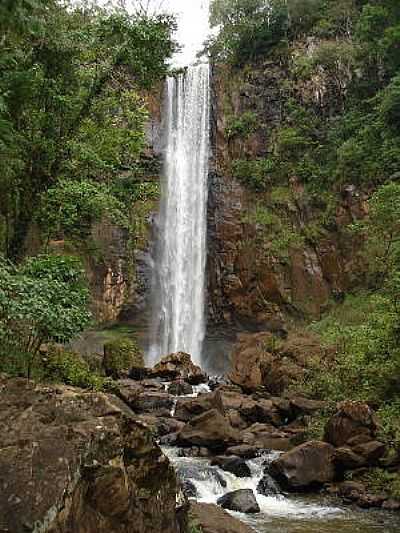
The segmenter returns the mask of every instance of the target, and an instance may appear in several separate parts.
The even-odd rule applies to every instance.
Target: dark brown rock
[[[176,380],[168,386],[168,393],[172,395],[177,396],[189,395],[193,393],[193,387],[188,383],[182,380]]]
[[[289,450],[295,445],[292,436],[282,431],[277,430],[274,426],[266,424],[260,424],[256,423],[241,432],[241,438],[244,444],[256,447],[260,449],[285,451]]]
[[[363,457],[368,464],[372,465],[377,464],[379,460],[385,455],[386,450],[386,446],[384,443],[377,441],[371,441],[366,443],[360,444],[354,447],[353,446],[353,451]]]
[[[171,411],[174,403],[172,396],[166,392],[150,391],[145,390],[131,401],[130,400],[129,405],[137,414],[147,413],[154,416],[167,417],[171,415]]]
[[[201,529],[202,533],[254,533],[254,530],[239,520],[233,517],[225,510],[213,504],[197,503],[192,502],[190,505],[190,515],[193,525],[197,526]]]
[[[182,398],[178,399],[175,410],[175,418],[184,421],[190,421],[192,418],[212,409],[217,409],[223,416],[225,412],[219,392],[215,391],[216,392],[200,395],[195,398]]]
[[[168,355],[161,359],[152,370],[152,374],[154,377],[158,377],[169,380],[174,380],[179,378],[186,381],[192,385],[196,385],[202,383],[206,383],[208,379],[207,375],[196,365],[192,361],[190,355],[183,352],[179,352],[177,353]]]
[[[63,386],[40,387],[21,379],[1,379],[0,386],[2,400],[0,410],[0,475],[2,487],[0,511],[0,524],[5,530],[15,533],[25,533],[30,526],[54,533],[101,533],[134,531],[140,533],[175,533],[180,530],[176,505],[177,498],[182,500],[173,469],[168,460],[154,442],[146,426],[139,422],[119,399],[110,395],[88,392]]]
[[[323,442],[315,441],[311,441],[297,447],[274,460],[269,467],[268,471],[279,483],[286,490],[294,491],[310,489],[333,481],[335,477],[335,469],[334,464],[335,450],[331,445]]]
[[[247,477],[251,477],[251,472],[244,459],[238,457],[220,456],[221,457],[216,457],[211,461],[211,465],[220,467],[221,469],[231,473],[240,478]]]
[[[390,499],[387,500],[382,503],[382,508],[386,510],[395,511],[400,511],[400,500]]]
[[[229,447],[226,451],[227,455],[232,455],[240,457],[246,459],[252,459],[256,457],[260,454],[260,450],[259,448],[255,446],[248,445],[242,444],[244,445],[240,445]]]
[[[367,404],[360,402],[345,401],[338,404],[337,411],[329,420],[325,428],[324,440],[336,447],[340,447],[346,445],[350,440],[360,436],[368,438],[373,441],[377,430],[377,424],[373,410]]]
[[[184,428],[179,432],[178,439],[179,444],[185,446],[203,446],[218,451],[222,451],[231,445],[237,444],[239,440],[239,434],[220,413],[215,408],[194,418],[184,426]]]
[[[350,470],[359,468],[365,466],[367,462],[364,457],[354,452],[351,448],[345,447],[341,447],[336,449],[335,456],[335,463],[339,469],[344,470],[350,469]]]
[[[255,495],[251,489],[240,489],[226,494],[217,500],[218,505],[226,509],[243,513],[248,514],[254,514],[260,512],[260,508],[257,502]]]

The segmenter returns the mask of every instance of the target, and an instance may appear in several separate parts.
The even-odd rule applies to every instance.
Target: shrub
[[[271,180],[271,176],[274,169],[274,161],[267,159],[259,159],[251,160],[239,159],[233,161],[232,168],[233,176],[244,185],[250,189],[256,191],[265,191]]]
[[[258,123],[258,119],[257,114],[251,111],[247,111],[239,116],[233,116],[229,117],[227,121],[227,125],[225,129],[225,133],[228,139],[233,139],[237,137],[244,139],[248,138],[257,128]]]
[[[51,381],[64,383],[73,386],[88,389],[101,390],[110,388],[108,380],[101,376],[92,372],[87,362],[78,354],[70,351],[66,351],[61,349],[51,348],[49,352],[42,362],[43,366],[43,378]]]
[[[28,376],[33,362],[42,343],[52,342],[65,343],[70,341],[88,326],[92,317],[87,308],[89,295],[84,276],[84,272],[78,259],[73,257],[43,255],[28,259],[18,267],[0,258],[0,342],[3,358],[9,357],[13,354],[19,354],[26,359]]]
[[[107,342],[104,346],[104,358],[103,365],[107,376],[117,378],[128,373],[132,367],[144,367],[144,358],[143,353],[138,346],[135,340],[128,338],[123,338],[121,339],[114,340]]]

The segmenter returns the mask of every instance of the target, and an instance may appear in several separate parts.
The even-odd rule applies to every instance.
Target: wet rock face
[[[295,491],[311,489],[317,487],[334,480],[335,476],[335,468],[334,463],[335,451],[332,445],[323,442],[315,441],[311,441],[297,447],[290,451],[282,455],[271,463],[268,468],[268,472],[280,485],[284,490]]]
[[[66,387],[53,387],[35,386],[25,380],[0,378],[2,403],[0,413],[1,432],[0,437],[0,467],[1,489],[0,522],[2,529],[16,533],[38,530],[56,533],[114,533],[130,531],[137,533],[160,532],[174,533],[181,531],[176,501],[179,494],[175,474],[168,460],[154,442],[146,426],[135,419],[128,409],[116,397],[100,393],[89,393]]]
[[[228,493],[223,496],[217,500],[217,504],[224,508],[229,510],[234,511],[250,514],[259,513],[260,509],[255,496],[251,489],[240,489],[233,492]]]

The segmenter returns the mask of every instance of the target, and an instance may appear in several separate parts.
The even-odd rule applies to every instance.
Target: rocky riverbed
[[[132,368],[128,376],[124,371],[113,384],[113,394],[84,391],[64,386],[35,385],[23,379],[1,378],[0,387],[2,399],[1,419],[3,430],[0,441],[0,466],[1,488],[0,531],[17,533],[26,531],[85,532],[187,533],[189,527],[201,526],[203,533],[225,533],[256,531],[261,533],[328,532],[335,530],[366,533],[378,531],[393,533],[400,528],[400,504],[384,492],[372,493],[363,484],[349,480],[350,474],[375,465],[398,468],[398,457],[387,464],[385,444],[378,440],[376,415],[367,404],[350,402],[339,404],[336,412],[327,422],[323,441],[307,440],[307,420],[310,415],[324,408],[324,403],[297,396],[274,396],[263,387],[243,388],[226,378],[210,378],[182,352],[165,358],[152,369]]]

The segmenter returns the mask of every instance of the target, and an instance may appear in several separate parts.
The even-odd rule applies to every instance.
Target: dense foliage
[[[89,292],[84,279],[84,274],[78,258],[58,256],[39,256],[28,259],[17,267],[2,258],[0,264],[0,319],[1,367],[6,369],[15,363],[29,372],[33,361],[43,343],[52,342],[65,343],[71,340],[90,324],[91,316],[87,308]]]
[[[101,9],[91,2],[79,2],[51,0],[7,0],[0,5],[0,28],[1,32],[0,67],[0,244],[7,254],[18,256],[39,195],[43,194],[49,187],[56,188],[59,179],[79,181],[85,179],[111,181],[123,171],[136,172],[145,143],[144,124],[147,116],[141,91],[152,87],[167,71],[166,61],[175,50],[171,35],[175,21],[167,15],[148,16],[143,12],[131,16],[121,8]]]

